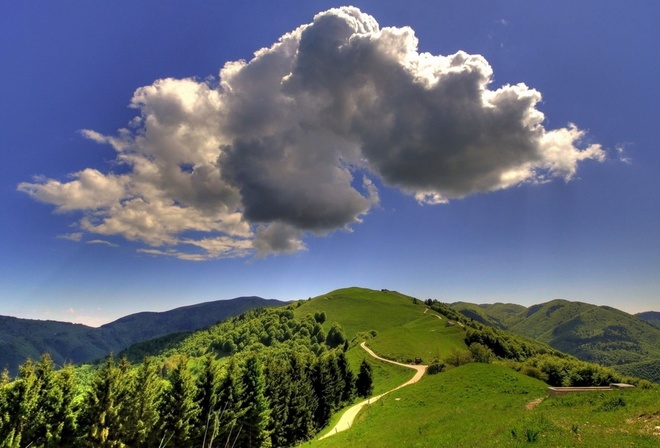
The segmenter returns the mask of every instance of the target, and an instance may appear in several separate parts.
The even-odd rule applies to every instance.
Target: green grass
[[[394,327],[380,333],[372,340],[368,341],[368,346],[381,356],[405,362],[420,357],[424,363],[429,363],[433,358],[443,359],[455,349],[467,350],[463,339],[466,333],[461,326],[446,326],[447,319],[438,320],[430,310],[427,314],[420,314],[418,318],[402,326]]]
[[[316,440],[304,445],[314,447],[464,447],[524,447],[528,446],[569,447],[617,447],[621,446],[656,447],[660,441],[660,433],[653,429],[660,424],[660,389],[645,390],[641,389],[572,395],[561,397],[548,397],[536,408],[527,411],[526,404],[547,394],[545,384],[498,365],[472,363],[434,376],[426,376],[420,382],[390,394],[362,411],[351,429],[321,441]]]
[[[384,292],[360,288],[344,288],[306,301],[299,307],[294,310],[295,316],[301,318],[307,315],[322,311],[326,313],[326,321],[323,328],[327,331],[333,322],[340,323],[349,339],[355,336],[358,332],[375,330],[379,333],[393,327],[404,325],[420,317],[426,307],[419,301],[417,305],[413,303],[413,298],[394,292]]]

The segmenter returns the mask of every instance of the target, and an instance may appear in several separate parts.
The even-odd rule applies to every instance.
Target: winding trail
[[[370,398],[354,405],[344,412],[337,424],[324,436],[318,439],[321,440],[340,432],[344,431],[350,428],[355,418],[361,409],[367,405],[375,402],[385,395],[392,392],[419,381],[425,373],[427,365],[412,365],[401,363],[383,358],[377,355],[362,342],[359,346],[373,357],[378,360],[405,367],[416,370],[415,375],[408,381],[395,388],[376,396]]]

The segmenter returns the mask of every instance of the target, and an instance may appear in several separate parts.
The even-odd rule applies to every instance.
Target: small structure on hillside
[[[572,393],[584,392],[607,391],[619,389],[625,389],[634,388],[635,386],[630,384],[622,383],[613,383],[608,386],[577,387],[548,387],[548,394],[551,396],[558,396],[567,394]]]

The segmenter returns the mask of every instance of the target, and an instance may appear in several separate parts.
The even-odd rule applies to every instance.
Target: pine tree
[[[204,448],[212,446],[214,438],[217,437],[219,421],[218,397],[219,385],[219,373],[217,365],[212,356],[207,356],[203,362],[201,372],[197,380],[196,395],[195,401],[199,411],[194,423],[194,433],[193,442],[194,446],[200,446]]]
[[[316,410],[318,406],[318,400],[314,388],[312,379],[313,359],[313,355],[309,353],[293,352],[290,358],[291,394],[289,401],[289,411],[287,417],[287,421],[284,427],[285,431],[285,438],[288,442],[288,445],[295,445],[306,440],[314,435],[316,428],[314,418]]]
[[[343,385],[343,389],[341,395],[341,402],[346,403],[350,402],[354,398],[355,392],[355,375],[351,369],[345,354],[342,350],[337,356],[337,363],[342,379]]]
[[[38,413],[39,391],[41,386],[40,381],[36,373],[35,363],[28,359],[24,364],[19,367],[19,374],[17,379],[12,386],[7,398],[7,410],[9,417],[9,422],[6,432],[5,446],[12,448],[16,448],[30,444],[32,441],[28,440],[31,436],[30,431]]]
[[[372,368],[364,358],[360,366],[360,370],[356,382],[356,391],[357,395],[362,397],[366,397],[370,396],[373,390],[373,379]]]
[[[318,358],[313,367],[312,374],[312,382],[317,404],[314,415],[314,420],[316,428],[320,429],[326,426],[331,416],[333,405],[333,399],[331,395],[331,381],[326,362]]]
[[[152,358],[147,357],[137,369],[130,383],[127,400],[130,404],[124,414],[125,418],[124,425],[124,438],[128,446],[138,448],[156,446],[158,441],[159,409],[162,386],[162,381],[158,374],[158,367]]]
[[[287,353],[282,350],[276,353],[271,353],[266,360],[266,364],[265,375],[267,379],[266,384],[266,396],[270,405],[270,414],[268,428],[273,446],[287,446],[291,445],[286,438],[286,426],[290,409],[290,401],[295,383],[291,373]]]
[[[239,427],[239,433],[237,437],[237,445],[243,447],[248,448],[268,446],[269,436],[267,429],[269,417],[269,404],[265,394],[265,379],[262,367],[256,356],[250,356],[247,361],[242,373],[243,392],[241,396],[241,400],[243,405],[243,414],[238,418],[237,423]]]
[[[78,390],[74,368],[71,364],[66,364],[63,368],[58,371],[56,380],[61,393],[61,399],[60,406],[55,415],[55,421],[58,422],[56,437],[53,440],[53,447],[70,447],[74,445],[76,433],[76,427],[77,411],[75,401]]]
[[[195,382],[187,366],[187,358],[181,356],[170,376],[169,380],[170,384],[164,391],[161,409],[162,429],[165,439],[169,441],[169,446],[180,447],[186,447],[190,446],[193,429],[194,420],[198,411],[195,401]]]
[[[219,440],[231,447],[230,441],[234,440],[239,429],[237,425],[238,418],[243,414],[241,397],[243,393],[243,386],[240,379],[238,365],[235,357],[231,357],[227,369],[220,383],[217,400],[217,405],[220,411],[218,418],[218,428],[216,440]]]
[[[122,404],[122,398],[127,379],[123,371],[116,364],[113,357],[109,356],[103,365],[94,376],[91,388],[85,399],[78,429],[81,443],[85,446],[97,448],[115,448],[124,446],[121,440],[122,432],[121,422]]]
[[[32,443],[36,446],[53,447],[58,446],[60,437],[59,430],[60,420],[60,411],[63,399],[61,390],[55,370],[53,362],[49,354],[45,353],[35,365],[35,374],[38,379],[39,385],[37,405],[37,409],[30,424],[29,430],[25,432],[23,440]]]

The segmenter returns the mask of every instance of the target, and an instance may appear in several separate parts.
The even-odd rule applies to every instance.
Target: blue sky
[[[164,310],[198,302],[249,295],[286,300],[304,298],[348,286],[394,289],[426,300],[534,304],[558,298],[612,306],[631,312],[660,309],[660,192],[657,112],[659,60],[658,53],[660,7],[654,2],[380,1],[352,1],[356,9],[329,10],[346,4],[332,1],[228,1],[4,2],[0,9],[0,186],[0,315],[100,324],[142,310]]]

